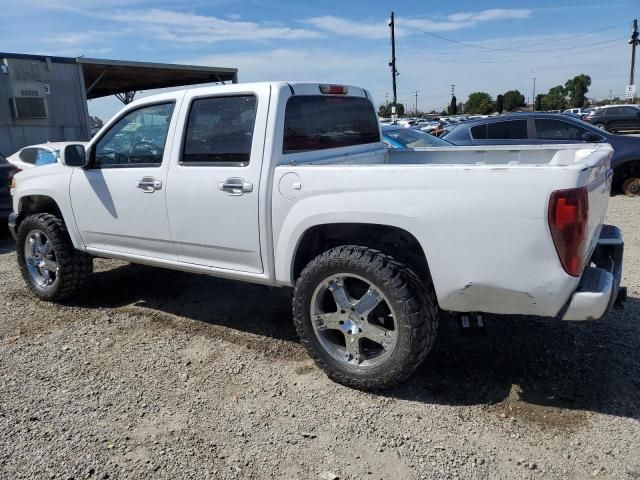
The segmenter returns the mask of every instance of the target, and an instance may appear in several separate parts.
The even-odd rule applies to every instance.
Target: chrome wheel
[[[378,287],[364,278],[353,274],[338,274],[325,278],[315,290],[312,296],[310,308],[310,316],[314,332],[323,348],[335,359],[353,366],[369,368],[381,365],[393,354],[397,340],[397,331],[396,316],[388,300]]]
[[[58,276],[58,265],[52,243],[45,233],[40,230],[32,230],[28,234],[24,244],[24,252],[27,271],[32,282],[40,288],[45,289],[51,288]]]

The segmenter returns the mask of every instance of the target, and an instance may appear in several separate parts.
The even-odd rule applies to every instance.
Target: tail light
[[[322,94],[335,94],[344,95],[348,93],[348,87],[340,85],[319,85],[319,89]]]
[[[586,234],[588,219],[588,192],[586,187],[554,191],[551,195],[549,206],[548,219],[552,237],[559,259],[565,271],[570,275],[576,277],[580,275],[584,266],[584,259],[586,252]]]
[[[22,171],[22,169],[18,168],[13,171],[14,172],[9,173],[9,177],[8,175],[9,181],[9,187],[13,189],[14,188],[16,187],[16,183],[15,176],[16,174]]]

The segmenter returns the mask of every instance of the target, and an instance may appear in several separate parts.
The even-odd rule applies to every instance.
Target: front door
[[[258,87],[250,93],[243,91],[243,86],[239,85],[223,95],[203,92],[187,92],[181,114],[185,119],[179,123],[187,126],[181,145],[174,147],[173,153],[177,160],[172,162],[167,193],[168,215],[174,242],[181,262],[243,272],[262,273],[263,269],[260,250],[259,191],[270,90],[269,86]]]
[[[176,259],[175,250],[171,240],[166,208],[166,179],[168,168],[169,149],[165,146],[175,128],[173,117],[175,101],[144,106],[127,112],[91,147],[89,167],[85,169],[75,169],[71,181],[71,198],[75,219],[86,247],[127,255],[148,256],[155,258]]]

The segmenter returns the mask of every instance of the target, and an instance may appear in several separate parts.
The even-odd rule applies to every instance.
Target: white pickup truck
[[[603,317],[619,296],[623,241],[618,227],[602,225],[609,199],[612,148],[605,144],[430,148],[419,151],[388,151],[383,144],[371,96],[365,89],[349,86],[280,82],[195,88],[144,98],[126,106],[86,145],[68,146],[61,155],[61,163],[21,172],[15,179],[10,227],[16,239],[18,264],[28,285],[41,300],[60,300],[89,287],[93,257],[104,257],[282,287],[293,287],[293,317],[298,332],[311,357],[334,380],[361,389],[386,388],[407,378],[427,355],[435,341],[440,311],[538,315],[576,321]]]

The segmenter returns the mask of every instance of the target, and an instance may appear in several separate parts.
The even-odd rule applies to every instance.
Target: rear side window
[[[39,149],[33,148],[25,148],[20,152],[19,156],[20,160],[26,163],[31,164],[35,164],[37,156],[38,150]]]
[[[527,124],[526,120],[515,120],[517,121],[499,122],[488,124],[488,131],[487,138],[500,140],[505,139],[527,139]]]
[[[193,101],[189,115],[181,164],[186,165],[220,165],[232,163],[237,165],[244,166],[249,164],[256,113],[257,101],[255,95],[240,95],[236,96],[213,97],[197,99]]]
[[[321,96],[293,96],[288,101],[286,106],[284,127],[283,154],[344,147],[379,142],[380,136],[376,113],[371,102],[367,98],[353,97]]]

